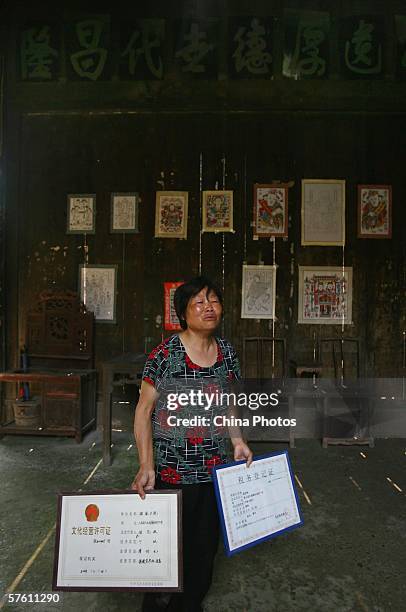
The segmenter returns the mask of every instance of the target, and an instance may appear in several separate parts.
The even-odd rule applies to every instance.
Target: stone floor
[[[221,545],[217,558],[214,582],[205,603],[205,612],[406,612],[406,469],[406,440],[377,440],[376,448],[336,447],[322,449],[318,440],[297,440],[297,448],[289,451],[294,471],[303,487],[298,489],[304,520],[304,527],[229,558],[225,556]],[[56,493],[65,491],[128,487],[136,468],[135,453],[130,432],[114,433],[113,465],[105,469],[101,464],[87,484],[83,483],[101,459],[101,440],[99,432],[91,432],[80,445],[69,439],[7,436],[0,441],[1,522],[0,531],[0,595],[4,594],[52,528],[56,513]],[[6,610],[87,611],[136,611],[140,609],[141,594],[94,592],[79,593],[63,592],[59,604],[10,604],[0,599],[0,606]],[[51,592],[54,547],[53,533],[14,589],[18,593]],[[284,448],[268,443],[253,444],[256,454]]]

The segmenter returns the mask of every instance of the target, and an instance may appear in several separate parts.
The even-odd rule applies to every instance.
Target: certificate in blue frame
[[[262,533],[261,536],[238,546],[232,546],[227,528],[220,489],[220,485],[219,480],[221,471],[234,468],[239,465],[244,465],[247,461],[241,461],[215,466],[213,470],[213,481],[219,513],[225,548],[227,556],[231,556],[246,549],[286,532],[291,531],[303,525],[303,518],[295,485],[290,460],[287,451],[281,451],[258,456],[253,459],[253,463],[247,470],[248,475],[251,469],[254,472],[255,463],[264,460],[280,456],[285,456],[288,472],[289,483],[293,496],[293,502],[296,513],[297,520],[288,526],[275,530],[270,529],[268,533]]]

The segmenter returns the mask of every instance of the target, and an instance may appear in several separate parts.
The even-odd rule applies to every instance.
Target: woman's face
[[[220,322],[222,313],[222,307],[216,294],[211,290],[207,295],[207,287],[205,287],[196,295],[189,300],[185,314],[187,325],[191,330],[202,331],[214,331]]]

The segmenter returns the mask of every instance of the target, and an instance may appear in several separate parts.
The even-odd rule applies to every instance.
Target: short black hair
[[[174,295],[174,305],[176,313],[179,319],[180,324],[183,330],[187,330],[187,323],[185,319],[185,315],[188,304],[191,298],[198,294],[203,289],[207,287],[207,295],[211,292],[215,293],[221,305],[223,305],[223,299],[221,290],[210,280],[203,276],[192,278],[192,279],[184,283],[177,288]]]

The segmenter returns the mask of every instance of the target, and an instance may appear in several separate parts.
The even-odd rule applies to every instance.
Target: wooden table
[[[144,366],[147,356],[143,353],[131,353],[127,352],[119,355],[107,361],[102,364],[103,380],[103,408],[102,417],[103,439],[103,464],[107,466],[111,465],[112,415],[112,393],[115,387],[119,387],[125,385],[140,385]]]
[[[323,401],[323,420],[322,443],[323,448],[326,448],[330,445],[367,445],[372,449],[374,446],[374,439],[370,432],[371,410],[371,404],[379,398],[375,397],[371,392],[356,382],[352,382],[351,384],[345,385],[336,384],[335,389],[326,392]],[[329,406],[335,401],[344,406],[354,419],[354,431],[351,437],[346,436],[342,437],[329,435],[328,426],[329,421],[334,420],[334,416],[331,416]]]
[[[97,370],[70,370],[54,369],[40,370],[28,369],[28,371],[13,370],[0,373],[0,386],[4,383],[27,383],[36,387],[38,400],[41,405],[40,425],[36,427],[27,427],[19,426],[13,421],[6,421],[4,408],[2,405],[0,425],[0,436],[11,434],[64,436],[75,437],[77,443],[81,442],[83,433],[95,425],[96,417],[96,390]]]
[[[284,392],[288,399],[289,409],[289,418],[297,418],[296,403],[302,400],[313,402],[316,412],[316,416],[321,418],[322,425],[321,429],[322,445],[325,449],[330,445],[365,445],[374,446],[374,438],[370,435],[371,403],[377,398],[356,382],[346,387],[335,384],[332,380],[322,379],[313,380],[305,378],[289,379]],[[349,415],[359,417],[360,421],[354,421],[354,435],[350,437],[332,436],[328,428],[329,420],[335,418],[330,412],[330,405],[337,401]],[[288,440],[292,448],[295,444],[295,429],[290,427]]]

